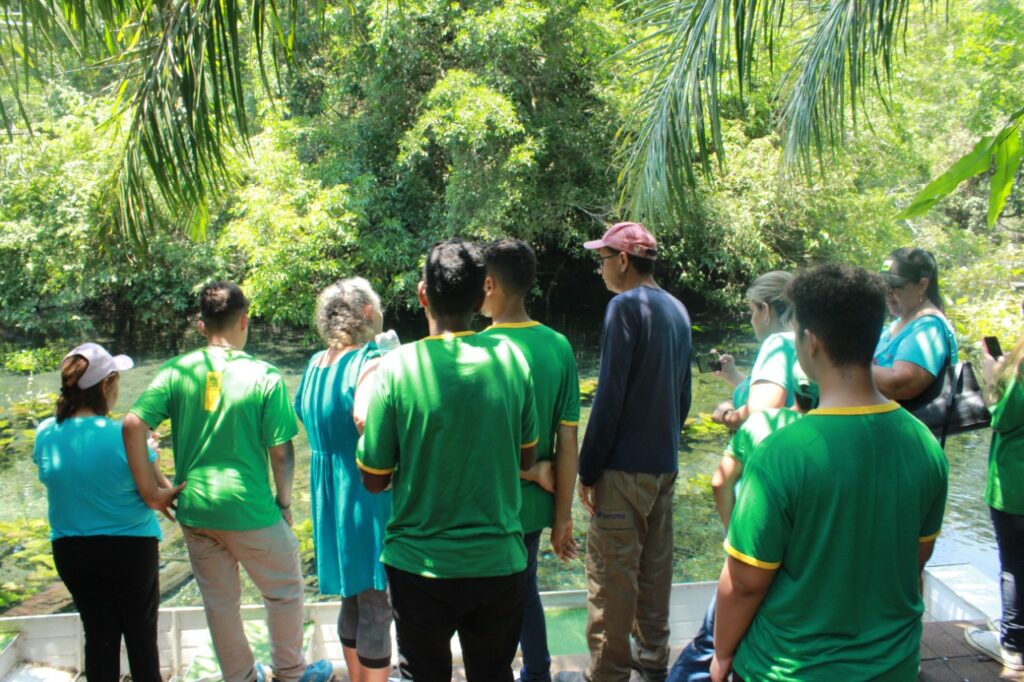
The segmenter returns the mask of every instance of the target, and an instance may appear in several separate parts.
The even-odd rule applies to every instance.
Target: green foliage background
[[[639,91],[627,48],[639,31],[627,6],[608,0],[418,0],[329,3],[321,21],[312,16],[297,31],[296,63],[282,70],[269,93],[260,85],[251,56],[248,106],[257,123],[249,155],[232,159],[236,184],[225,186],[220,203],[206,207],[211,217],[207,240],[193,242],[182,229],[157,233],[143,249],[102,238],[114,217],[101,198],[114,166],[123,122],[112,118],[111,79],[101,70],[64,69],[29,97],[36,133],[0,142],[0,337],[31,342],[88,336],[102,323],[137,337],[182,328],[193,309],[195,290],[210,277],[242,280],[259,315],[273,322],[307,326],[318,290],[339,277],[358,273],[373,280],[390,309],[412,309],[421,256],[434,241],[456,234],[482,240],[511,234],[531,241],[541,256],[540,296],[544,310],[573,313],[581,299],[596,298],[592,266],[578,244],[618,218],[617,135],[637,124],[632,115]],[[986,190],[981,178],[962,187],[921,220],[896,222],[893,217],[917,190],[1024,104],[1024,11],[1015,0],[974,0],[950,5],[945,15],[914,6],[906,49],[886,100],[875,100],[854,126],[844,148],[824,158],[815,178],[779,172],[780,143],[774,123],[785,87],[785,48],[780,63],[756,65],[758,88],[726,99],[726,168],[699,188],[679,224],[660,226],[660,281],[697,309],[738,312],[746,283],[763,271],[838,259],[874,268],[891,249],[913,243],[937,255],[952,316],[965,336],[994,332],[1010,341],[1021,329],[1011,282],[1024,280],[1020,258],[1023,198],[1017,181],[1002,218],[992,229],[986,225]]]

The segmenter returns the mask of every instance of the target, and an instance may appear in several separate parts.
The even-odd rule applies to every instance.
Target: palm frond
[[[636,25],[645,33],[627,52],[645,84],[635,119],[627,124],[620,135],[622,203],[633,217],[657,223],[675,223],[702,176],[711,177],[716,160],[720,167],[726,158],[722,137],[721,104],[723,96],[734,92],[742,98],[757,80],[756,66],[763,58],[772,69],[779,54],[781,39],[803,41],[782,82],[786,101],[779,118],[784,144],[783,161],[811,171],[811,161],[842,141],[848,116],[855,117],[863,103],[866,86],[883,95],[889,81],[899,41],[905,34],[909,0],[813,0],[808,4],[788,4],[783,0],[644,0]]]
[[[9,84],[24,124],[30,123],[17,82],[19,74],[26,83],[43,75],[41,58],[54,52],[57,40],[68,43],[83,63],[117,69],[120,77],[112,125],[124,123],[123,150],[106,186],[115,208],[110,213],[115,231],[141,245],[166,220],[198,237],[206,231],[209,203],[230,180],[229,157],[232,150],[246,150],[249,127],[243,82],[247,63],[246,36],[240,28],[246,20],[265,85],[270,92],[263,56],[269,50],[276,67],[277,57],[290,58],[293,39],[289,26],[299,10],[297,0],[249,0],[248,8],[238,0],[6,0],[4,25],[0,27],[0,74]],[[8,105],[0,101],[0,116],[11,135],[15,124]],[[269,26],[271,43],[265,42]]]

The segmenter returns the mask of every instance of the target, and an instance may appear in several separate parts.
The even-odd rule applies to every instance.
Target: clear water
[[[994,579],[998,574],[998,560],[987,508],[983,500],[989,433],[982,431],[950,438],[946,449],[950,464],[950,488],[943,531],[938,540],[932,564],[971,563]],[[676,580],[708,580],[716,577],[724,556],[720,546],[722,533],[707,484],[727,440],[723,432],[689,431],[680,453],[680,480],[676,509]],[[46,495],[28,454],[0,472],[0,520],[46,517]],[[317,349],[297,333],[282,333],[256,326],[246,350],[279,366],[293,395],[308,357]],[[145,350],[135,355],[136,368],[121,375],[121,400],[114,413],[124,413],[153,377],[169,353]],[[60,383],[56,371],[29,377],[0,372],[0,406],[36,394],[56,391]],[[540,560],[541,589],[585,588],[582,558],[563,565],[550,551],[543,551]],[[719,402],[728,398],[732,389],[713,375],[695,373],[693,419],[710,413]],[[576,349],[581,379],[597,378],[598,324],[568,333]],[[297,522],[309,518],[308,465],[309,449],[303,432],[295,440],[297,465],[293,502]],[[195,584],[188,584],[166,602],[171,606],[201,603]],[[721,335],[695,334],[695,346],[702,351],[723,343]],[[729,349],[753,357],[753,342],[726,339]],[[582,547],[587,519],[580,508],[574,509],[576,532]],[[407,341],[426,331],[415,327],[402,334]],[[257,601],[258,593],[250,586],[246,587],[246,601]],[[181,545],[166,549],[178,558],[185,558]],[[581,424],[581,439],[590,410],[584,406]],[[309,589],[309,598],[317,598],[314,588]],[[0,583],[7,581],[0,568]]]

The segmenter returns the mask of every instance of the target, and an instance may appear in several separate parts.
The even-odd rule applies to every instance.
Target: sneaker
[[[255,663],[256,678],[256,682],[266,682],[271,678],[270,669],[266,666],[258,662]]]
[[[326,659],[322,659],[314,663],[308,665],[299,682],[327,682],[333,678],[334,672],[334,667],[330,660]]]
[[[1002,647],[998,633],[976,627],[969,627],[964,632],[964,637],[967,644],[978,652],[987,656],[999,663],[1005,668],[1017,671],[1024,670],[1024,656],[1019,652],[1011,652]]]

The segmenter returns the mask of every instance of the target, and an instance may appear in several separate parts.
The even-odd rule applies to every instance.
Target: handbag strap
[[[958,374],[953,377],[953,383],[948,396],[940,440],[940,445],[944,450],[951,414],[952,414],[960,381],[960,376]],[[946,364],[943,371],[948,375],[953,373],[954,361],[952,354],[952,347],[950,341],[950,332],[946,324],[943,324],[943,336],[947,353]],[[936,315],[932,315],[941,321],[944,319]]]

